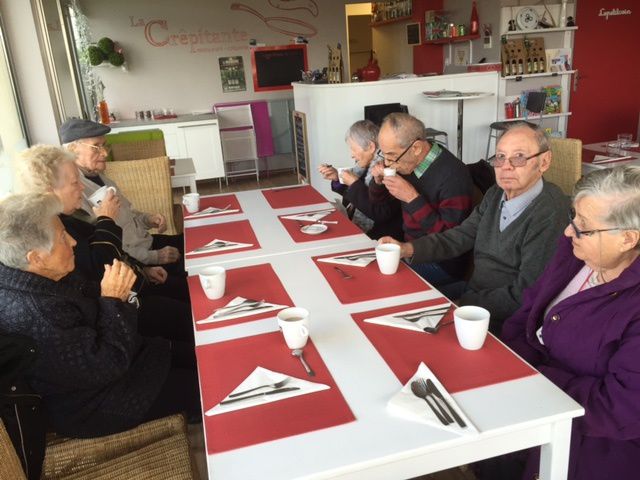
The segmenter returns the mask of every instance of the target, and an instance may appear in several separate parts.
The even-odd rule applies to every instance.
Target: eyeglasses
[[[595,234],[595,233],[611,231],[621,230],[621,227],[617,227],[605,229],[581,230],[577,227],[574,221],[576,215],[576,211],[572,208],[569,212],[569,220],[570,224],[575,232],[576,238],[581,238],[581,236],[591,236]]]
[[[384,161],[390,164],[395,164],[399,163],[401,159],[411,148],[415,143],[416,142],[420,140],[421,139],[416,139],[395,159],[394,160],[390,159],[383,154],[381,150],[378,150],[377,155],[382,158],[384,159]]]
[[[103,151],[108,154],[110,152],[111,148],[110,146],[106,144],[102,145],[93,145],[88,143],[82,142],[76,142],[78,143],[89,147],[97,151]]]
[[[489,162],[492,167],[502,167],[508,159],[511,166],[515,168],[524,166],[528,160],[538,156],[548,151],[548,149],[544,149],[529,156],[524,155],[526,154],[519,153],[510,157],[503,154],[496,154]]]

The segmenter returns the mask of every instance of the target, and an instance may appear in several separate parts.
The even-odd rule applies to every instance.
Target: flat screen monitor
[[[251,49],[251,59],[255,92],[263,91],[292,89],[291,82],[301,81],[301,72],[307,70],[307,53],[305,44],[296,44],[292,45],[261,47],[256,47]]]
[[[399,103],[389,103],[391,104],[386,104],[368,105],[364,107],[364,116],[366,120],[371,120],[375,125],[381,126],[383,120],[388,114],[397,112],[408,113],[408,109],[406,105],[403,105]]]

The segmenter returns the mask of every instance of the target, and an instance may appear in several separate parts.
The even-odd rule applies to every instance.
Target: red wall
[[[423,45],[413,46],[413,72],[416,74],[434,73],[443,74],[443,54],[442,45]],[[413,20],[421,23],[424,27],[424,19],[425,11],[430,10],[443,10],[443,0],[413,0]],[[423,27],[423,42],[425,32]]]

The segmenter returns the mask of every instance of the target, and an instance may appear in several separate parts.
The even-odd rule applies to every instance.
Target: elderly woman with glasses
[[[523,305],[504,325],[502,337],[507,344],[584,407],[585,415],[573,421],[569,475],[572,480],[627,479],[638,478],[640,449],[640,167],[621,166],[594,172],[581,179],[574,188],[573,206],[569,221],[554,257],[536,283],[524,293]],[[533,479],[537,460],[531,455],[525,479]]]
[[[87,281],[73,274],[75,240],[67,233],[59,217],[63,206],[55,196],[50,194],[12,195],[0,203],[0,329],[7,333],[32,338],[36,346],[36,361],[24,376],[27,384],[41,396],[49,424],[59,434],[76,437],[90,437],[108,434],[131,428],[146,420],[185,410],[196,416],[199,410],[198,382],[195,371],[171,366],[171,342],[160,338],[148,338],[137,335],[137,307],[128,301],[130,290],[135,280],[135,274],[127,265],[117,260],[106,266],[100,283]]]
[[[474,268],[470,281],[448,286],[446,294],[462,305],[480,305],[491,312],[490,330],[494,333],[499,333],[503,322],[519,308],[523,290],[535,281],[554,252],[556,241],[566,224],[566,212],[570,206],[568,200],[557,186],[543,180],[542,175],[550,166],[551,154],[546,136],[539,128],[525,123],[514,123],[500,138],[493,163],[497,184],[487,191],[482,201],[462,224],[440,233],[429,234],[401,245],[401,255],[411,263],[437,262],[471,252],[474,257]],[[387,238],[381,238],[382,243],[392,242]]]
[[[350,149],[351,157],[356,163],[351,169],[344,169],[339,178],[337,169],[331,165],[323,164],[319,166],[318,171],[327,180],[331,180],[331,187],[333,191],[340,194],[343,198],[343,203],[355,224],[359,226],[371,238],[376,239],[386,235],[399,239],[403,238],[402,233],[402,220],[400,202],[395,199],[381,209],[379,204],[371,202],[369,196],[369,186],[373,178],[373,169],[380,160],[377,149],[377,138],[379,130],[375,124],[367,119],[353,123],[344,137]]]
[[[67,231],[76,240],[75,255],[75,271],[87,279],[99,281],[104,272],[104,268],[116,259],[126,262],[136,272],[136,281],[132,290],[142,296],[142,306],[138,325],[140,333],[147,335],[159,335],[174,340],[186,342],[185,351],[190,344],[193,351],[193,335],[191,313],[189,304],[179,300],[188,295],[186,284],[181,288],[173,283],[165,284],[168,276],[161,266],[146,266],[124,253],[122,245],[122,230],[115,222],[120,210],[119,197],[109,191],[99,206],[92,208],[98,220],[92,224],[86,216],[79,218],[73,216],[82,205],[84,186],[80,180],[80,174],[75,163],[75,155],[59,147],[44,145],[37,145],[22,152],[17,163],[17,191],[24,193],[54,193],[64,206],[60,218]],[[177,298],[164,297],[176,292]]]

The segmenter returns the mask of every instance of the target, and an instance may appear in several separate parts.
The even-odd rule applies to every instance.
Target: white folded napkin
[[[375,249],[370,251],[366,251],[349,254],[342,254],[332,257],[327,257],[318,259],[319,262],[332,263],[339,264],[362,267],[365,267],[376,260]]]
[[[253,246],[253,244],[249,244],[229,241],[219,239],[215,239],[203,246],[186,253],[185,255],[191,255],[212,252],[216,252],[220,251],[237,249],[242,248]]]
[[[409,420],[414,421],[463,435],[475,434],[479,433],[476,427],[475,427],[435,376],[425,364],[421,362],[415,374],[402,388],[399,392],[390,399],[387,405],[388,411],[394,415]],[[462,428],[455,421],[447,425],[442,424],[424,399],[418,397],[412,393],[411,386],[412,382],[420,379],[431,379],[450,407],[454,409],[465,423],[467,427]],[[451,411],[439,400],[437,401],[451,417]],[[433,404],[433,396],[430,396],[430,400]]]
[[[280,218],[303,221],[314,222],[320,220],[336,210],[331,209],[330,210],[326,210],[314,212],[308,212],[299,214],[291,215],[287,215]]]
[[[427,307],[423,307],[400,312],[396,312],[381,316],[365,319],[364,322],[394,327],[426,333],[430,333],[423,331],[425,327],[435,328],[446,313],[441,314],[437,314],[433,316],[426,316],[430,310],[439,310],[450,306],[451,304],[445,301],[441,304],[434,305]],[[425,317],[413,322],[397,317],[404,315],[416,314],[424,311]]]
[[[217,215],[222,214],[239,212],[239,209],[224,209],[213,207],[208,207],[200,211],[183,217],[186,219],[207,215]]]
[[[205,415],[210,416],[225,413],[281,400],[297,396],[304,395],[328,389],[330,388],[328,385],[312,382],[269,370],[265,368],[258,366],[249,376],[230,393],[241,392],[263,385],[271,385],[281,381],[287,379],[286,383],[279,388],[296,388],[298,389],[274,394],[256,396],[248,399],[226,404],[219,404],[205,412]],[[269,387],[265,387],[245,394],[247,396],[271,391],[275,389]],[[223,400],[230,400],[228,396]],[[236,398],[246,396],[244,394]]]
[[[245,307],[239,305],[246,300],[244,297],[237,296],[226,305],[213,312],[213,314],[204,319],[196,321],[196,323],[201,324],[213,323],[238,318],[245,316],[287,308],[287,305],[280,305],[267,302],[263,302],[259,305],[248,305]],[[233,309],[236,305],[239,309]]]

